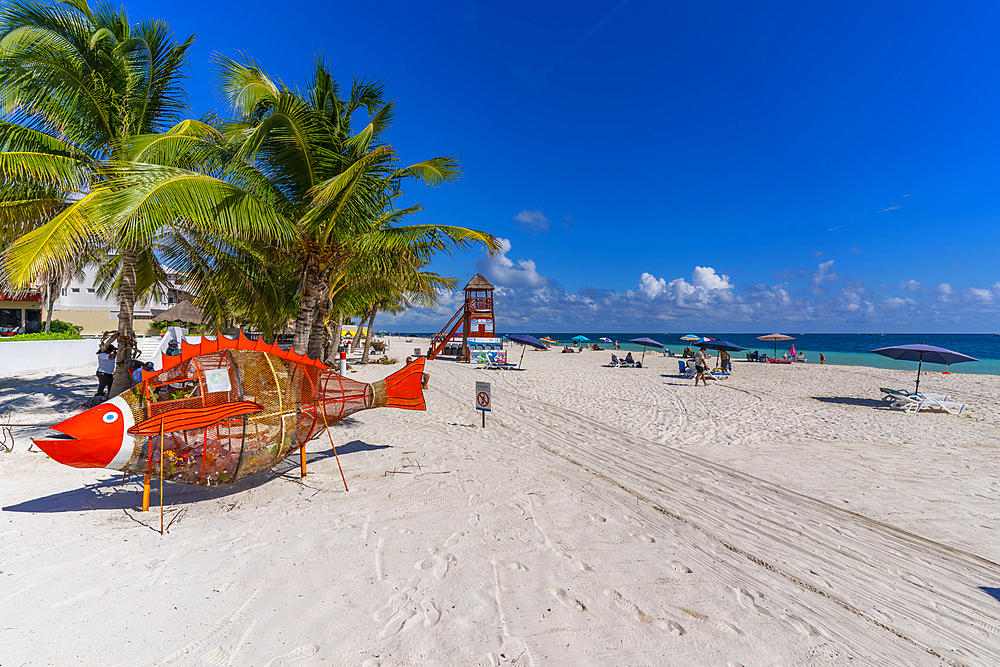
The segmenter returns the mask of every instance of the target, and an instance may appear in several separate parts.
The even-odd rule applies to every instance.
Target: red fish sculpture
[[[241,333],[237,339],[203,337],[200,344],[183,343],[180,356],[163,356],[164,370],[143,373],[143,381],[124,393],[51,427],[57,434],[33,442],[56,461],[77,468],[106,468],[160,478],[162,448],[162,480],[205,486],[227,484],[269,470],[328,426],[359,410],[380,407],[425,410],[421,384],[424,362],[423,357],[383,380],[370,384],[356,382],[329,370],[323,363],[273,345],[248,339]]]

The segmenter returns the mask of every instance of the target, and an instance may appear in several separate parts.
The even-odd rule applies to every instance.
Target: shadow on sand
[[[117,476],[79,488],[26,501],[0,509],[11,512],[50,513],[98,510],[136,509],[141,503],[142,477],[137,475],[127,475],[127,483],[122,487],[122,480]],[[171,505],[183,505],[221,498],[259,487],[279,477],[299,480],[299,458],[296,452],[279,463],[272,469],[229,485],[208,487],[165,482],[164,487],[164,498]],[[359,439],[337,446],[337,454],[342,457],[356,452],[386,449],[389,445],[371,445]],[[307,454],[307,467],[335,456],[332,450]],[[150,505],[158,504],[158,480],[153,481]]]
[[[821,402],[845,405],[850,405],[875,408],[890,409],[888,403],[880,399],[866,398],[836,397],[812,397],[813,399]]]

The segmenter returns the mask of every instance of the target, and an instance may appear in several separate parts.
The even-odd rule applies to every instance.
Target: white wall
[[[96,374],[98,339],[84,339],[78,340],[32,341],[0,342],[0,378],[31,373],[62,370],[89,365],[93,366]]]

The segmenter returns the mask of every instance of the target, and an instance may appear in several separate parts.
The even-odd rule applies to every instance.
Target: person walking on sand
[[[707,380],[705,374],[707,370],[707,364],[708,364],[704,348],[699,348],[698,352],[694,354],[695,360],[695,369],[696,373],[695,380],[695,386],[698,386],[698,381],[700,378],[704,386],[707,386]]]

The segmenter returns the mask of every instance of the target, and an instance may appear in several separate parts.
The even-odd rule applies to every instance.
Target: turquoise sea
[[[938,346],[978,358],[980,362],[969,362],[946,367],[935,364],[924,364],[924,372],[937,372],[945,370],[956,373],[1000,374],[1000,335],[970,334],[806,334],[789,331],[781,331],[787,335],[794,336],[794,341],[778,342],[777,351],[779,357],[788,350],[789,343],[794,343],[797,352],[804,352],[808,363],[818,363],[820,351],[825,355],[827,364],[858,365],[897,369],[916,369],[916,362],[899,361],[868,352],[873,349],[895,345],[922,343]],[[689,333],[728,341],[752,350],[774,354],[774,343],[756,340],[756,336],[765,335],[772,332],[748,333],[733,333],[702,331],[690,331],[670,333],[633,332],[629,333],[591,332],[586,331],[562,332],[532,330],[515,333],[529,333],[540,338],[545,336],[558,340],[560,345],[573,344],[572,337],[578,335],[586,336],[606,349],[611,349],[608,344],[598,341],[602,336],[619,341],[623,350],[642,351],[642,346],[626,343],[629,339],[648,337],[663,343],[676,354],[681,354],[686,344],[679,338]],[[646,354],[659,352],[654,348],[648,348]],[[734,358],[740,358],[745,352],[734,353]],[[428,337],[432,334],[414,334]]]
[[[807,334],[782,331],[785,335],[795,336],[793,341],[777,342],[777,356],[787,351],[790,343],[794,343],[796,351],[804,353],[808,363],[818,363],[820,351],[824,354],[827,364],[856,365],[898,369],[916,369],[916,362],[900,361],[869,352],[873,349],[897,345],[920,343],[937,346],[972,356],[981,361],[958,364],[947,367],[935,364],[924,364],[923,369],[930,372],[946,370],[956,373],[1000,374],[1000,336],[976,334]],[[667,348],[680,355],[686,344],[679,338],[689,333],[731,342],[749,349],[773,355],[775,342],[757,340],[756,336],[765,335],[772,332],[750,333],[734,333],[693,331],[674,333],[622,333],[612,334],[600,332],[546,333],[530,333],[537,336],[548,336],[558,340],[561,345],[572,344],[571,337],[583,334],[606,349],[608,344],[599,342],[599,338],[604,337],[619,341],[623,350],[642,351],[642,346],[626,343],[630,339],[646,337],[666,344]],[[734,358],[741,358],[744,352],[733,353]],[[647,348],[647,356],[655,348]]]

